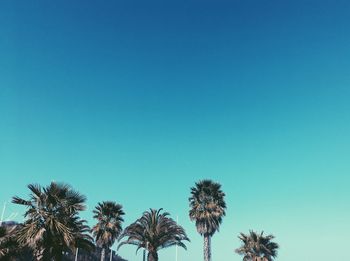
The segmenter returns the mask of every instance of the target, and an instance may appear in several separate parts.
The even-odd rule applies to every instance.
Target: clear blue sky
[[[227,195],[227,214],[220,231],[213,237],[213,261],[243,260],[232,251],[239,246],[237,233],[255,229],[273,233],[281,247],[278,260],[347,260],[348,237],[350,230],[350,161],[350,1],[344,1],[204,1],[116,1],[27,1],[5,0],[0,2],[0,146],[1,204],[15,195],[27,196],[26,184],[34,182],[47,185],[51,180],[67,182],[87,196],[90,209],[82,215],[91,222],[91,208],[100,200],[114,200],[124,205],[127,224],[137,219],[145,209],[163,207],[184,226],[191,240],[187,252],[179,251],[180,261],[202,260],[202,240],[188,218],[188,199],[190,188],[198,179],[210,178],[220,182]],[[135,247],[123,247],[119,253],[131,261],[141,260],[141,255],[135,256]],[[175,260],[174,249],[159,252],[161,260]],[[10,204],[6,213],[22,210]]]

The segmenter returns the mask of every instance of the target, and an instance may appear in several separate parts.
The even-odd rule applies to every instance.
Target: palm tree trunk
[[[101,255],[101,261],[105,261],[105,248],[102,248]]]
[[[211,239],[210,235],[204,235],[204,261],[211,261]]]
[[[156,251],[152,252],[150,251],[149,250],[148,255],[147,261],[158,261],[158,255]]]

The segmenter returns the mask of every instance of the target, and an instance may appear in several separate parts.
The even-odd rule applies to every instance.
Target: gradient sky
[[[184,226],[191,240],[186,251],[179,251],[179,261],[202,260],[202,241],[188,217],[188,199],[191,186],[200,179],[211,178],[221,183],[226,194],[228,209],[220,231],[213,238],[213,261],[242,260],[233,250],[239,246],[238,233],[254,229],[273,233],[281,246],[278,260],[346,260],[350,228],[350,161],[350,1],[297,0],[289,1],[196,1],[192,0],[162,1],[28,1],[2,0],[0,4],[0,170],[1,180],[0,205],[15,195],[27,196],[26,185],[33,182],[45,185],[53,180],[67,182],[88,197],[89,210],[82,214],[92,225],[91,210],[99,200],[114,200],[124,205],[127,226],[149,208],[164,208]],[[141,260],[141,251],[136,257],[135,247],[124,246],[119,253],[130,261]],[[175,261],[175,248],[159,252],[160,260]],[[23,213],[23,208],[8,204],[5,217],[14,212]],[[15,220],[22,221],[19,214]]]

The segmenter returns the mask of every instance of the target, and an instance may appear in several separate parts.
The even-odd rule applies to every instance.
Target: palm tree
[[[158,251],[164,248],[170,247],[175,245],[180,246],[186,249],[185,245],[182,241],[189,241],[184,229],[180,226],[172,219],[169,216],[168,212],[161,213],[162,209],[157,210],[155,209],[150,209],[150,211],[144,212],[142,217],[132,224],[127,227],[123,232],[120,239],[127,237],[127,239],[119,244],[118,248],[125,244],[137,245],[137,251],[141,248],[145,248],[148,252],[147,261],[158,261]]]
[[[219,227],[222,222],[222,219],[225,215],[226,204],[224,200],[225,194],[222,192],[220,184],[212,181],[213,180],[203,180],[196,183],[194,187],[191,188],[191,196],[189,199],[190,207],[189,216],[192,221],[195,221],[196,227],[199,234],[204,237],[204,261],[211,261],[211,238],[215,232],[219,230]]]
[[[53,260],[58,261],[62,259],[62,255],[64,251],[74,250],[78,247],[88,249],[93,247],[92,239],[88,233],[90,230],[85,221],[78,216],[79,212],[85,209],[85,205],[86,197],[73,190],[69,185],[52,182],[49,186],[43,187],[39,185],[33,184],[28,185],[29,190],[31,191],[30,198],[27,200],[14,196],[12,202],[16,204],[24,205],[27,209],[24,215],[26,219],[24,223],[18,231],[16,236],[19,243],[32,249],[36,260]]]
[[[271,235],[264,236],[262,232],[259,234],[251,230],[248,235],[241,233],[239,237],[243,244],[240,248],[236,249],[236,253],[243,255],[243,261],[272,261],[277,255],[277,250],[280,246],[276,243],[271,241],[275,236]]]
[[[95,238],[97,245],[102,248],[101,255],[101,261],[105,261],[105,251],[109,249],[113,245],[115,241],[119,236],[122,231],[122,222],[124,221],[122,217],[125,214],[122,209],[122,205],[116,203],[111,201],[106,201],[98,204],[93,211],[94,215],[94,218],[98,220],[98,222],[92,229],[93,234]]]

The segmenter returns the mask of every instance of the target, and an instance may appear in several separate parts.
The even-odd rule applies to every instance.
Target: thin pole
[[[5,200],[3,208],[0,222],[0,227],[2,225],[3,221],[6,208],[6,206],[7,202]]]
[[[78,259],[78,254],[79,248],[76,248],[75,259],[75,261],[79,260]]]
[[[111,248],[110,257],[110,261],[112,261],[113,251]]]
[[[178,245],[176,245],[176,261],[178,261]],[[176,222],[178,226],[178,217],[177,215]]]

